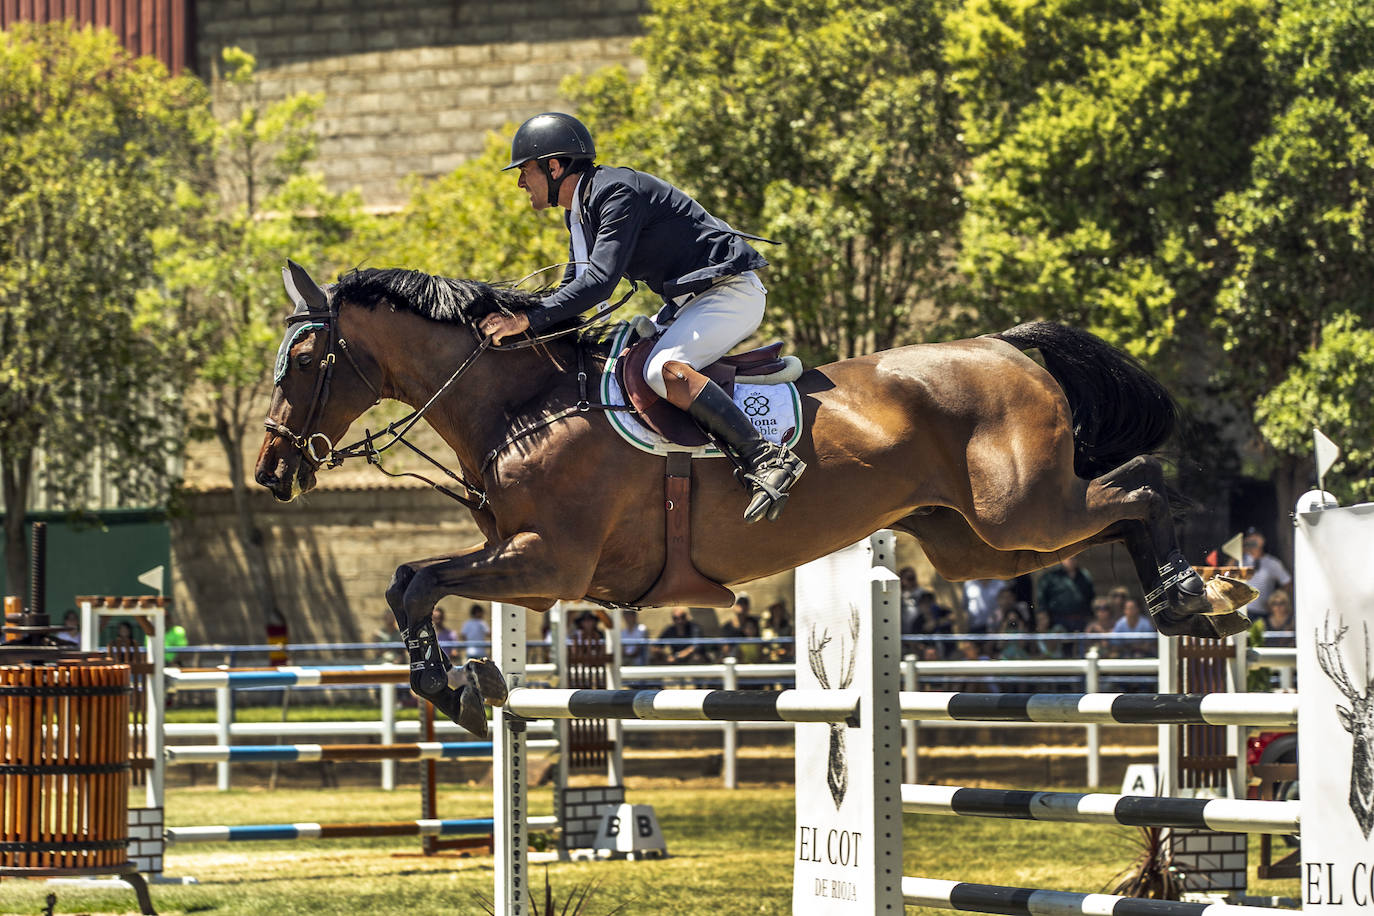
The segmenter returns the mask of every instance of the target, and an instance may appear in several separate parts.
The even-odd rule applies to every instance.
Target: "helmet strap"
[[[545,177],[548,190],[548,206],[558,206],[558,198],[561,186],[571,173],[565,169],[563,175],[557,179],[553,178],[549,165],[550,159],[539,159],[539,165]]]

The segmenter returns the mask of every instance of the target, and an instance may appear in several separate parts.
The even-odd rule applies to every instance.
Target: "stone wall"
[[[563,77],[621,63],[636,72],[641,66],[630,50],[648,0],[394,0],[386,5],[352,0],[196,0],[196,71],[213,82],[219,70],[221,49],[236,45],[257,56],[265,100],[303,91],[324,93],[319,165],[334,190],[360,189],[368,206],[386,208],[404,201],[403,179],[412,174],[431,178],[446,173],[482,150],[487,135],[542,111],[569,107],[558,88]]]

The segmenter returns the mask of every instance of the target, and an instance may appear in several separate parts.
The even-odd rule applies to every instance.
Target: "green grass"
[[[490,858],[417,857],[419,838],[281,843],[201,844],[172,848],[165,859],[167,875],[197,877],[199,885],[152,887],[154,902],[160,913],[263,914],[267,916],[360,914],[371,916],[481,913],[476,895],[490,896],[494,879]],[[623,913],[659,916],[755,916],[790,912],[794,796],[790,788],[752,788],[734,791],[669,786],[661,788],[630,788],[631,801],[654,805],[672,855],[666,860],[549,865],[547,873],[559,900],[571,889],[592,880],[601,885],[585,916],[600,916],[628,901]],[[1101,891],[1134,857],[1137,831],[1127,828],[931,816],[906,817],[904,873],[936,878],[1090,892]],[[410,820],[418,814],[418,792],[411,788],[389,793],[368,789],[266,791],[242,788],[225,794],[198,787],[169,791],[169,825]],[[58,893],[57,913],[134,912],[133,891],[52,887],[36,881],[6,881],[0,885],[0,912],[37,914],[47,893]],[[489,789],[445,787],[439,800],[442,817],[490,816]],[[1252,845],[1252,893],[1296,896],[1298,881],[1254,883],[1253,869],[1258,857],[1258,839]],[[550,813],[551,791],[532,791],[531,814]],[[544,866],[535,865],[531,877],[542,888]]]

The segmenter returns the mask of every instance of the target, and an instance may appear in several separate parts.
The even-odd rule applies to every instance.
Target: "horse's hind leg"
[[[1163,634],[1221,638],[1246,628],[1249,620],[1236,610],[1247,601],[1227,601],[1223,609],[1216,609],[1208,588],[1182,555],[1170,512],[1162,469],[1156,460],[1142,455],[1090,482],[1086,499],[1090,508],[1113,506],[1133,509],[1110,529],[1111,539],[1120,539],[1128,551],[1145,594],[1146,606],[1158,630]]]

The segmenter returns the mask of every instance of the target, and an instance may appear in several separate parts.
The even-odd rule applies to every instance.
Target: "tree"
[[[1297,0],[1284,4],[1264,61],[1276,90],[1270,132],[1257,143],[1247,183],[1218,202],[1222,237],[1236,252],[1235,265],[1217,299],[1214,328],[1229,357],[1221,364],[1227,384],[1250,402],[1258,401],[1256,420],[1273,450],[1280,507],[1286,510],[1312,482],[1310,427],[1320,425],[1346,448],[1345,467],[1355,472],[1371,470],[1364,444],[1374,439],[1374,416],[1369,412],[1368,357],[1357,346],[1368,343],[1374,323],[1374,87],[1374,31],[1366,6],[1353,0]],[[1353,483],[1348,494],[1370,496],[1368,485]]]
[[[1229,262],[1219,247],[1214,203],[1244,182],[1253,145],[1265,128],[1269,88],[1260,47],[1269,28],[1264,0],[1150,0],[1143,2],[1058,0],[1036,4],[972,0],[951,21],[949,55],[962,96],[965,136],[976,156],[971,170],[961,265],[980,326],[996,328],[1035,318],[1053,318],[1088,327],[1199,394],[1208,380],[1189,375],[1191,348],[1203,335]]]
[[[375,266],[402,266],[441,275],[495,282],[519,280],[542,268],[563,263],[568,257],[568,234],[557,209],[533,213],[524,192],[517,188],[515,171],[500,171],[508,162],[515,125],[509,125],[504,137],[491,134],[481,156],[464,163],[448,175],[429,181],[416,180],[411,183],[409,200],[401,212],[387,220],[372,256]],[[539,285],[554,285],[562,278],[561,270],[552,270],[531,279]]]
[[[272,358],[283,332],[281,317],[290,309],[280,279],[285,258],[290,257],[323,271],[350,263],[359,253],[346,247],[368,231],[357,194],[336,194],[327,190],[321,177],[306,170],[316,153],[315,117],[323,101],[319,95],[300,93],[272,102],[263,101],[253,56],[235,47],[223,51],[222,116],[214,131],[214,156],[196,186],[182,185],[179,202],[197,218],[189,227],[166,226],[153,233],[165,295],[188,316],[178,335],[192,359],[192,394],[188,401],[192,434],[215,438],[225,454],[241,543],[255,603],[267,620],[279,614],[260,532],[249,500],[245,449],[262,435],[262,422],[272,385]]]
[[[21,23],[0,34],[0,282],[0,479],[3,484],[7,589],[16,594],[27,580],[23,528],[38,454],[42,456],[40,483],[54,505],[76,511],[91,507],[90,477],[94,468],[115,485],[123,503],[162,504],[173,482],[181,413],[176,386],[172,340],[163,331],[174,320],[140,294],[154,283],[151,231],[181,221],[176,185],[209,150],[208,100],[201,84],[190,77],[170,77],[159,61],[131,56],[108,31]]]
[[[904,339],[919,308],[939,299],[962,205],[957,181],[964,159],[941,51],[943,3],[812,0],[783,4],[754,0],[665,0],[645,20],[647,35],[637,44],[647,70],[638,80],[615,68],[566,86],[597,133],[601,155],[654,171],[694,194],[709,210],[741,229],[779,240],[781,246],[758,245],[771,264],[764,279],[770,291],[770,328],[783,331],[807,359],[822,360],[884,348]]]
[[[1374,329],[1370,329],[1368,317],[1346,312],[1335,317],[1324,327],[1319,344],[1303,353],[1282,382],[1265,394],[1257,403],[1256,418],[1264,437],[1282,454],[1307,461],[1313,449],[1312,429],[1315,425],[1342,447],[1342,455],[1326,485],[1345,501],[1374,499],[1374,447],[1370,446],[1374,423]],[[1296,503],[1296,492],[1287,506]]]

